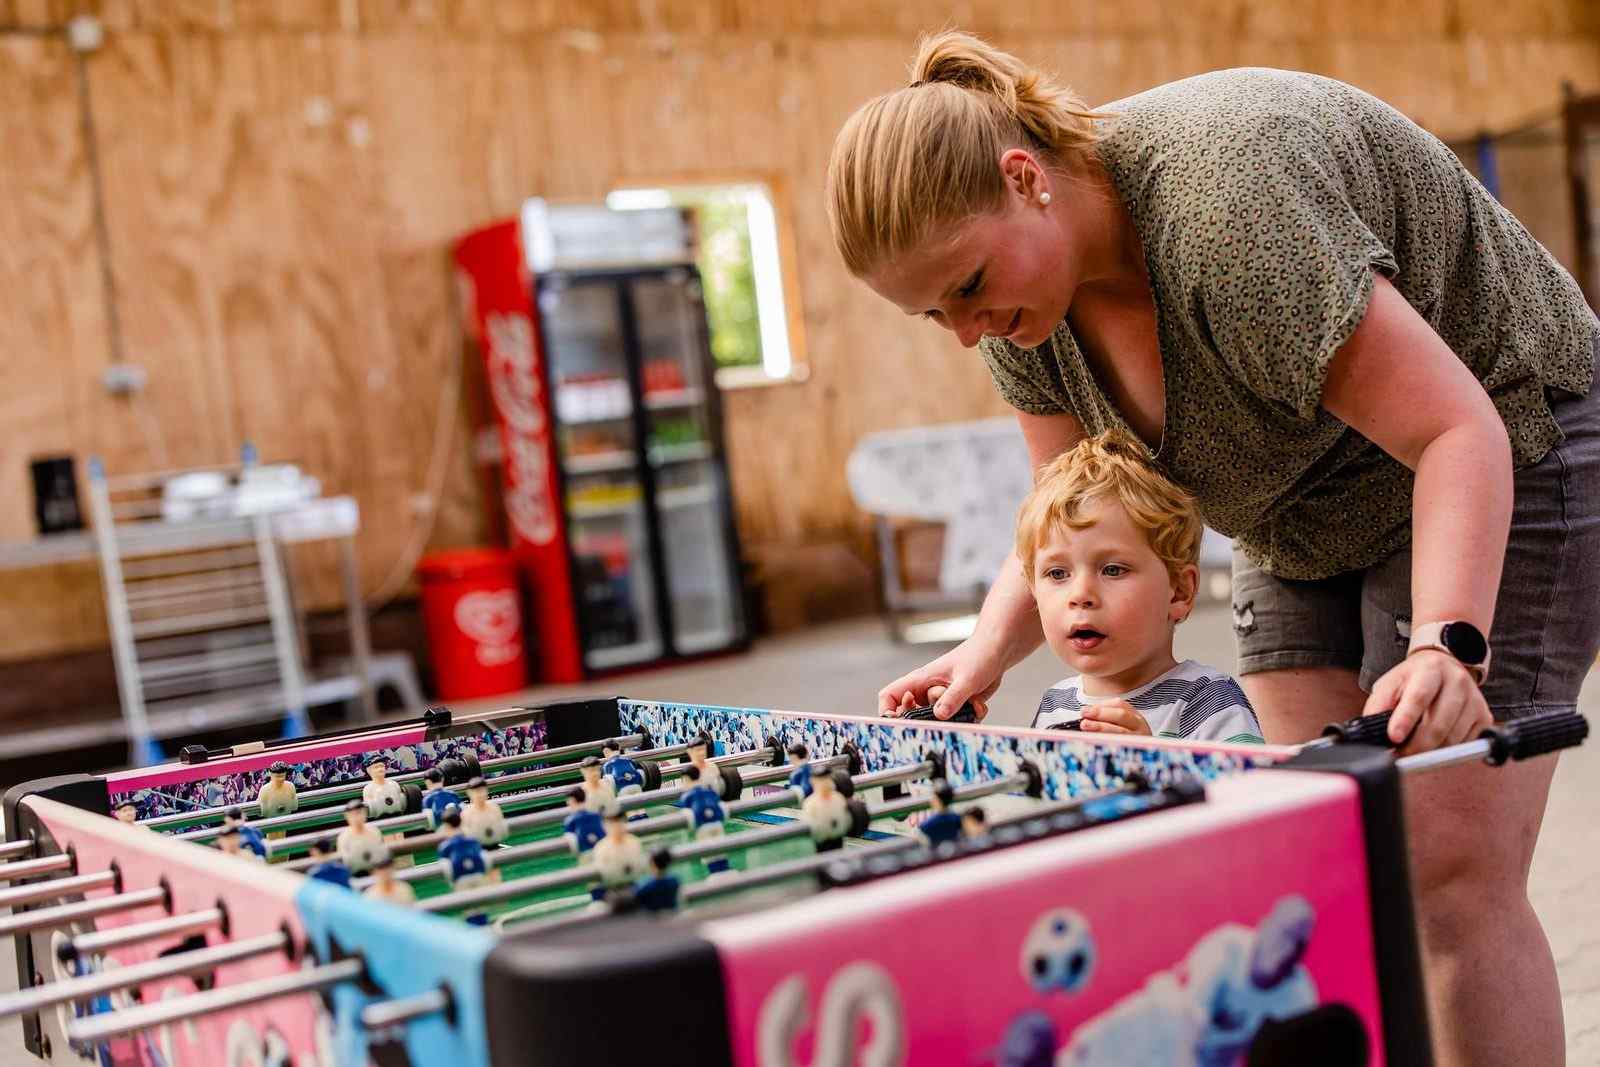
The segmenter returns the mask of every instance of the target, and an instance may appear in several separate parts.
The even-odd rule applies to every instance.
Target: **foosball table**
[[[1400,762],[1380,746],[1382,720],[1359,720],[1306,747],[1239,746],[605,698],[459,717],[442,708],[391,726],[220,750],[188,749],[177,763],[116,773],[44,779],[8,791],[0,869],[0,932],[15,938],[19,990],[0,996],[0,1016],[21,1017],[27,1050],[49,1062],[166,1065],[556,1065],[645,1062],[774,1067],[983,1063],[1011,1067],[1426,1064],[1431,1063],[1399,801],[1402,770],[1454,760],[1525,758],[1582,741],[1585,721],[1570,713],[1498,728],[1473,743]]]

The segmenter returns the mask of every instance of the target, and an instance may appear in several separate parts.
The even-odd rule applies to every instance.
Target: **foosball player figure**
[[[258,792],[257,803],[261,817],[274,817],[293,813],[299,808],[296,786],[288,780],[290,768],[286,762],[280,760],[272,763],[268,768],[268,779]]]
[[[660,848],[650,853],[649,860],[653,874],[635,884],[633,892],[635,902],[642,909],[654,912],[674,911],[677,907],[681,880],[670,873],[672,858],[670,849]]]
[[[619,797],[643,792],[644,786],[644,774],[636,761],[622,754],[620,743],[613,739],[604,742],[602,746],[602,774],[610,779]]]
[[[621,811],[613,810],[605,814],[606,836],[595,845],[592,852],[594,866],[602,883],[592,893],[595,900],[603,899],[607,890],[628,886],[646,874],[650,869],[643,846],[639,838],[628,831],[626,821]]]
[[[789,764],[794,768],[788,778],[788,786],[799,792],[802,801],[811,796],[813,791],[812,771],[809,761],[809,752],[807,746],[802,743],[794,743],[787,750]]]
[[[443,772],[437,767],[432,767],[424,774],[425,790],[422,802],[424,817],[428,828],[435,831],[440,828],[444,811],[451,806],[460,806],[464,799],[458,794],[445,786]]]
[[[378,858],[372,869],[373,882],[363,893],[364,897],[381,900],[407,907],[414,905],[416,900],[415,892],[409,883],[398,880],[395,876],[394,860],[392,854],[386,849]]]
[[[707,734],[701,733],[688,742],[687,753],[690,765],[689,780],[693,783],[705,778],[715,779],[720,773],[716,765],[710,762],[712,744]]]
[[[615,789],[610,780],[603,776],[601,761],[597,758],[590,756],[581,761],[579,767],[586,798],[585,804],[590,810],[603,816],[616,808],[616,800]]]
[[[848,799],[839,791],[832,773],[827,772],[813,777],[811,794],[801,804],[801,817],[809,826],[818,851],[828,851],[842,847],[853,821]]]
[[[217,834],[216,843],[219,850],[227,855],[233,856],[254,855],[245,853],[241,846],[238,827],[233,825],[225,825]]]
[[[961,814],[961,827],[963,836],[969,839],[983,837],[988,834],[988,827],[985,812],[981,807],[974,805],[964,810]]]
[[[962,829],[961,815],[951,809],[954,799],[953,790],[947,781],[939,779],[934,782],[930,803],[931,814],[920,823],[918,830],[931,847],[935,847],[956,841],[961,835]]]
[[[334,841],[328,838],[321,838],[312,843],[310,850],[311,857],[315,862],[307,871],[308,877],[333,884],[347,889],[351,887],[351,874],[349,868],[339,859]]]
[[[129,825],[136,824],[138,815],[137,804],[131,799],[125,799],[116,805],[115,814],[118,821]]]
[[[370,780],[363,788],[362,797],[369,816],[374,819],[402,814],[405,810],[405,796],[401,783],[387,779],[387,760],[381,756],[373,756],[365,765]]]
[[[344,816],[347,827],[336,835],[336,848],[341,859],[352,874],[364,874],[374,865],[379,855],[388,851],[381,832],[368,825],[368,808],[363,799],[353,798],[345,805]]]
[[[568,814],[563,822],[563,832],[574,853],[584,860],[592,848],[605,836],[604,821],[600,815],[586,807],[586,795],[583,787],[574,787],[568,794],[566,800]]]
[[[495,847],[504,842],[509,835],[508,823],[498,804],[489,800],[489,788],[483,777],[474,777],[466,785],[469,803],[461,812],[462,824],[465,830],[486,847]]]
[[[489,858],[478,840],[466,830],[460,809],[453,807],[447,810],[443,818],[445,831],[449,836],[437,847],[437,854],[446,864],[446,878],[453,891],[470,889],[493,881]]]
[[[705,840],[723,836],[725,832],[724,822],[726,814],[718,790],[702,781],[685,791],[678,801],[678,806],[688,811],[692,822],[693,833],[696,840]],[[729,861],[724,855],[706,859],[707,872],[716,873],[729,869]]]
[[[234,806],[226,810],[224,816],[225,826],[237,830],[239,846],[264,862],[267,858],[267,849],[265,840],[260,831],[247,824],[241,807]]]

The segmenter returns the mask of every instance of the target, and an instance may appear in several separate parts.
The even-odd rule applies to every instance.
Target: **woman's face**
[[[1026,349],[1042,345],[1065,316],[1081,278],[1073,222],[1061,195],[1066,183],[1056,182],[1057,193],[1050,204],[1041,204],[1038,194],[1046,188],[1039,182],[1008,182],[1006,201],[999,212],[974,218],[865,276],[868,286],[909,315],[924,317],[954,332],[964,347],[974,347],[983,336],[1003,337]]]

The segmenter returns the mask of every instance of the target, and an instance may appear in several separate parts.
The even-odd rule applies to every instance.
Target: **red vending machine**
[[[603,672],[747,646],[741,571],[705,311],[694,261],[692,222],[680,210],[613,211],[601,206],[551,206],[535,199],[518,218],[464,236],[455,249],[467,325],[484,361],[487,399],[479,459],[488,462],[507,537],[529,582],[529,659],[537,682],[571,682]]]

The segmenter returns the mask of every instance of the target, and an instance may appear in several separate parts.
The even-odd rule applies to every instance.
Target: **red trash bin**
[[[510,552],[480,548],[444,551],[425,556],[418,565],[425,626],[440,699],[447,701],[491,696],[524,688],[528,681],[517,567]]]

